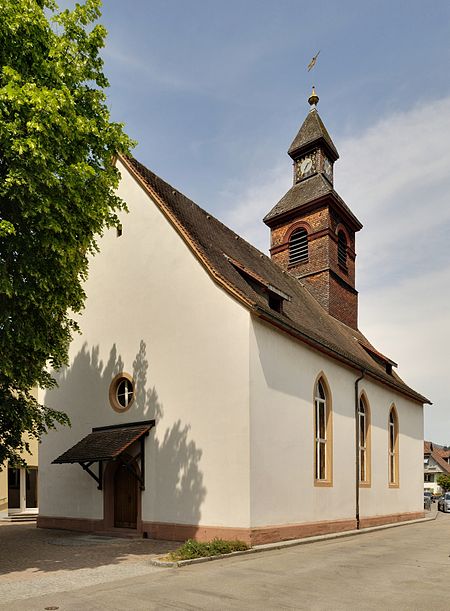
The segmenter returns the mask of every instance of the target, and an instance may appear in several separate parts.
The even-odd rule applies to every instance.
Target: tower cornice
[[[301,197],[297,198],[297,191],[300,191],[304,183],[299,183],[293,186],[273,209],[263,220],[266,225],[271,228],[294,218],[297,218],[303,214],[313,209],[329,206],[342,215],[350,228],[356,232],[362,229],[363,225],[341,198],[335,190],[330,187],[330,190],[322,195],[313,198],[306,201],[301,201]]]

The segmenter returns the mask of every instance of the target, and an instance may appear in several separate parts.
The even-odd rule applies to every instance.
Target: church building
[[[120,215],[121,226],[107,231],[99,241],[100,252],[92,259],[86,286],[86,308],[79,321],[81,334],[75,336],[70,348],[70,366],[55,373],[59,388],[47,392],[42,401],[69,414],[73,426],[50,432],[42,441],[40,452],[40,513],[37,526],[119,534],[136,533],[147,537],[173,540],[226,538],[257,544],[423,518],[423,405],[430,402],[402,381],[395,371],[397,364],[374,347],[358,328],[358,295],[355,285],[356,235],[363,225],[334,189],[334,166],[340,156],[317,111],[318,97],[313,89],[309,112],[287,152],[293,161],[293,185],[263,220],[272,232],[269,258],[135,159],[119,157],[117,164],[121,177],[118,193],[130,211]]]

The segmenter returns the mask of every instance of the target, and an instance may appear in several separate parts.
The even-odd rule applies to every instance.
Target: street
[[[439,513],[434,521],[381,530],[365,534],[221,560],[176,569],[154,567],[139,560],[139,570],[133,575],[128,572],[120,577],[120,565],[115,564],[114,575],[104,572],[105,580],[87,586],[81,574],[87,569],[77,568],[80,575],[78,586],[74,574],[65,589],[60,587],[37,597],[36,580],[49,578],[45,575],[26,577],[21,582],[21,592],[11,599],[11,583],[5,574],[0,581],[0,609],[35,611],[48,608],[70,611],[106,609],[110,610],[147,609],[309,609],[317,610],[380,609],[428,609],[441,610],[450,608],[450,515]],[[87,558],[92,548],[86,547],[84,552]]]

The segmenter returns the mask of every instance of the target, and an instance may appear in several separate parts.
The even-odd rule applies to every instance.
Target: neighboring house
[[[15,467],[8,464],[4,465],[0,473],[0,518],[9,517],[18,514],[37,514],[38,508],[38,443],[35,439],[29,441],[31,454],[26,452],[21,453],[21,457],[26,461],[27,467]]]
[[[20,456],[25,462],[27,466],[23,467],[15,466],[7,463],[3,465],[0,471],[0,518],[7,518],[15,515],[20,516],[26,514],[37,514],[38,510],[38,443],[36,439],[25,436],[29,446],[30,452],[21,452]],[[37,389],[32,392],[37,394]]]
[[[439,494],[442,492],[437,480],[438,476],[442,474],[446,475],[450,475],[450,449],[446,447],[441,446],[425,440],[424,445],[424,490],[430,491],[434,494]]]
[[[26,463],[27,467],[18,467],[8,464],[3,465],[0,471],[0,518],[7,518],[15,515],[32,514],[37,514],[38,508],[38,444],[37,440],[26,437],[28,441],[30,452],[23,452],[19,455]]]
[[[92,259],[86,287],[86,307],[80,322],[82,334],[75,336],[70,348],[70,366],[57,374],[58,389],[47,392],[45,404],[68,411],[73,427],[49,432],[40,448],[41,490],[39,526],[90,531],[137,532],[153,538],[180,539],[240,538],[254,544],[423,517],[422,460],[424,397],[406,385],[394,371],[395,363],[375,349],[357,328],[357,292],[355,288],[355,233],[363,226],[333,188],[333,166],[339,155],[317,112],[315,92],[309,100],[312,107],[288,152],[294,163],[294,185],[264,219],[271,230],[271,257],[267,257],[133,158],[118,158],[121,177],[118,193],[127,203],[129,214],[121,214],[119,229],[107,231],[99,241],[100,253]]]

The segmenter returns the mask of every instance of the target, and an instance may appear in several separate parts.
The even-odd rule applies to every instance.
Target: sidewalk
[[[54,592],[59,592],[154,572],[162,570],[150,565],[149,560],[169,552],[178,546],[177,542],[158,541],[145,539],[128,539],[105,537],[68,531],[37,529],[34,523],[18,523],[0,522],[0,601],[2,605],[11,601]]]

